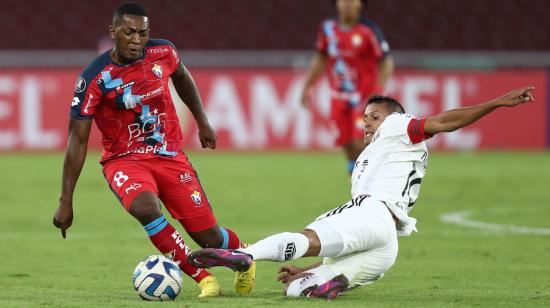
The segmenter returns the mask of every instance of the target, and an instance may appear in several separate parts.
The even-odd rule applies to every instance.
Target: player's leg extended
[[[195,281],[200,282],[211,275],[208,272],[192,266],[187,263],[187,255],[189,251],[178,232],[167,222],[160,209],[159,201],[157,195],[157,188],[156,183],[146,162],[141,162],[120,160],[110,162],[104,166],[103,170],[105,177],[109,183],[112,190],[126,209],[143,225],[150,239],[160,252],[172,258],[186,274],[192,277]]]
[[[378,279],[394,264],[397,254],[398,247],[396,229],[390,211],[380,202],[371,200],[367,201],[356,199],[354,203],[359,206],[351,206],[353,202],[337,208],[324,214],[307,227],[317,230],[322,243],[334,241],[330,239],[335,234],[339,234],[344,240],[344,246],[341,251],[336,257],[325,258],[322,265],[316,267],[303,272],[299,278],[289,282],[286,292],[287,296],[298,296],[302,295],[330,299],[346,289],[374,282]]]
[[[218,266],[224,266],[236,271],[243,271],[249,269],[252,264],[253,260],[265,260],[283,262],[307,256],[317,256],[322,251],[318,236],[314,230],[305,230],[301,233],[285,232],[270,236],[251,245],[237,250],[211,249],[201,249],[190,254],[188,261],[198,267],[202,267],[206,268]]]
[[[129,211],[144,227],[151,241],[161,253],[173,259],[185,273],[199,283],[205,278],[210,275],[208,272],[195,267],[187,263],[187,256],[190,250],[179,233],[167,220],[161,212],[159,202],[157,196],[151,192],[143,192],[136,197],[130,206]]]
[[[196,172],[184,156],[182,157],[164,164],[161,173],[156,174],[156,178],[159,185],[159,195],[165,206],[169,210],[173,217],[179,221],[190,236],[198,245],[204,248],[210,248],[237,249],[244,246],[235,232],[228,228],[218,226],[217,221],[212,211],[211,205],[198,179]],[[250,293],[254,284],[255,274],[255,269],[254,267],[243,273],[237,273],[237,277],[235,285],[237,293],[242,294],[246,294]]]
[[[347,290],[360,286],[373,283],[383,277],[384,273],[391,268],[395,261],[397,254],[397,237],[393,235],[389,235],[386,244],[374,249],[334,258],[325,258],[322,264],[292,277],[287,282],[284,287],[285,295],[294,297],[301,296],[331,299],[335,298],[339,294]]]
[[[369,242],[379,237],[372,234],[378,234],[377,229],[365,225],[363,217],[368,216],[372,213],[384,215],[384,223],[395,229],[392,217],[386,207],[381,203],[372,204],[367,210],[361,207],[367,196],[361,196],[321,215],[302,232],[298,233],[285,232],[270,236],[244,249],[238,251],[247,254],[254,260],[287,261],[302,257],[313,256],[334,257],[359,251],[363,251],[377,244]],[[216,264],[221,265],[228,266],[223,264]]]
[[[230,229],[223,227],[219,227],[217,224],[213,227],[205,230],[192,232],[188,232],[195,242],[196,242],[203,248],[213,247],[232,250],[246,247],[245,246],[236,235],[237,234]],[[234,281],[235,293],[243,295],[250,294],[253,288],[255,281],[256,266],[254,261],[252,262],[249,268],[245,270],[236,272]],[[182,225],[192,225],[195,223],[182,221]]]

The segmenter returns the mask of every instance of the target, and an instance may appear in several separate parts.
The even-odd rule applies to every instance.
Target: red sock
[[[210,275],[210,273],[203,269],[195,267],[187,263],[187,257],[190,252],[190,250],[177,230],[172,226],[166,222],[166,225],[160,230],[156,229],[156,230],[147,230],[147,224],[146,229],[148,232],[151,241],[161,253],[175,261],[183,272],[192,278],[197,282],[199,282],[204,278]],[[156,231],[156,233],[150,234]]]
[[[223,227],[222,228],[222,235],[224,232],[223,231],[224,229],[227,233],[227,239],[225,237],[225,233],[224,236],[224,243],[227,241],[227,245],[221,248],[230,249],[234,249],[243,248],[243,245],[236,233],[230,229]]]

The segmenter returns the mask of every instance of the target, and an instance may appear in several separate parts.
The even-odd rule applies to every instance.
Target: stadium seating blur
[[[376,21],[383,29],[394,49],[438,50],[550,50],[550,43],[546,31],[550,26],[550,0],[521,1],[517,0],[424,0],[420,1],[400,0],[369,0],[366,15]],[[334,14],[332,0],[143,0],[139,2],[146,6],[152,19],[153,37],[169,37],[180,49],[311,49],[314,43],[314,36],[320,20]],[[60,0],[52,1],[35,1],[3,0],[0,12],[0,28],[4,37],[0,42],[0,49],[95,49],[99,40],[105,35],[116,2],[107,0],[83,1]]]

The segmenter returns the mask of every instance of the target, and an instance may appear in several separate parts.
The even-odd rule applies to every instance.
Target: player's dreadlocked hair
[[[134,15],[148,17],[148,14],[144,7],[137,3],[130,2],[126,2],[121,4],[115,9],[113,17],[113,24],[115,25],[122,19],[123,15],[127,14],[128,15]]]
[[[381,104],[385,103],[386,104],[391,108],[393,112],[405,113],[405,111],[402,105],[395,99],[389,96],[375,95],[374,95],[369,98],[367,105],[372,104]]]

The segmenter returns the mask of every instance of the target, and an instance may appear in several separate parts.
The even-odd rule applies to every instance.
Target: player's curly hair
[[[362,4],[363,4],[363,8],[365,8],[367,4],[368,0],[361,0]],[[335,5],[336,5],[336,1],[338,0],[331,0],[332,4]]]
[[[131,2],[126,2],[117,6],[113,14],[113,24],[117,24],[122,18],[124,14],[132,15],[148,17],[148,13],[147,12],[143,6],[137,3]]]
[[[402,105],[395,99],[393,97],[380,95],[373,95],[368,99],[367,104],[367,105],[372,104],[381,104],[385,103],[386,104],[391,108],[392,108],[393,112],[405,113],[405,111]]]

